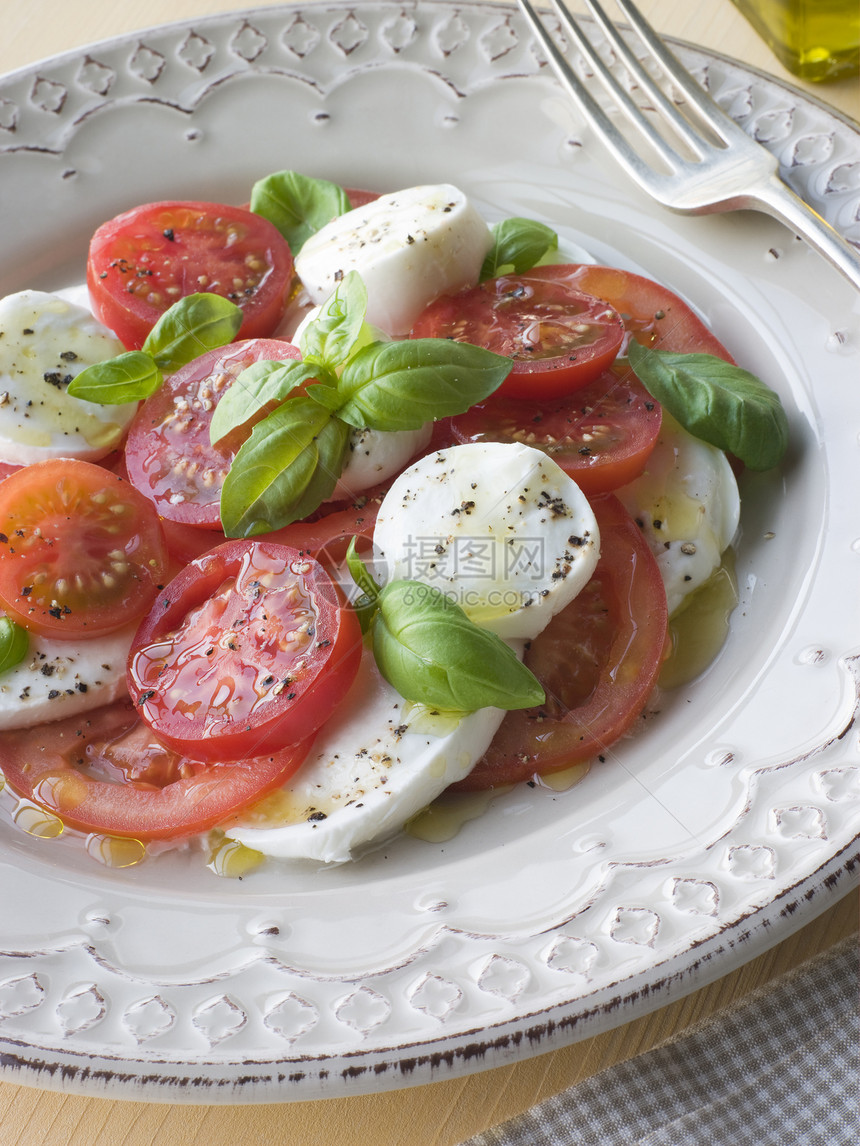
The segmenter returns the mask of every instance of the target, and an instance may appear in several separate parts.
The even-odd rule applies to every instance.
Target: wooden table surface
[[[765,954],[688,997],[606,1033],[558,1051],[473,1076],[385,1094],[326,1101],[234,1107],[172,1106],[82,1097],[0,1083],[0,1141],[6,1146],[216,1146],[240,1142],[305,1146],[451,1146],[610,1066],[636,1056],[858,930],[857,898],[852,894]],[[225,0],[2,0],[4,33],[0,37],[0,74],[103,38],[159,24],[244,7],[268,7],[266,0],[246,4]],[[796,85],[860,120],[860,86],[856,79],[818,86],[796,82],[752,31],[729,0],[642,0],[640,6],[658,30],[730,55]]]

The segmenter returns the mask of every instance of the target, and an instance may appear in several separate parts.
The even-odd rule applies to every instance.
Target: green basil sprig
[[[241,327],[242,311],[234,303],[220,295],[205,292],[189,295],[179,300],[164,312],[147,337],[140,351],[131,351],[85,368],[69,384],[68,393],[75,397],[100,404],[114,405],[143,400],[155,393],[162,384],[164,373],[171,373],[206,352],[232,342]]]
[[[696,437],[736,456],[751,470],[765,470],[777,465],[785,454],[789,436],[787,416],[778,395],[755,375],[716,356],[698,353],[684,354],[646,348],[632,339],[628,348],[628,360],[634,372],[646,388],[685,429]]]
[[[223,483],[220,502],[222,525],[228,537],[248,537],[272,531],[308,515],[332,494],[343,467],[349,440],[349,427],[309,397],[299,396],[284,403],[257,425],[238,453]]]
[[[29,648],[29,636],[28,631],[6,616],[0,616],[0,674],[4,673],[22,662],[26,656]]]
[[[172,373],[204,353],[230,343],[239,331],[243,317],[241,308],[230,300],[218,294],[203,292],[189,295],[179,300],[165,311],[151,330],[142,347],[143,352],[148,353],[163,372]]]
[[[318,368],[311,364],[296,360],[287,362],[262,360],[254,363],[241,372],[234,384],[224,391],[213,411],[210,423],[210,441],[215,445],[232,431],[255,419],[268,408],[273,409],[280,404],[293,392],[317,378]]]
[[[513,367],[510,359],[470,345],[446,339],[411,339],[398,342],[375,343],[361,349],[345,365],[338,384],[338,391],[344,400],[337,412],[340,417],[356,428],[368,427],[385,431],[413,430],[432,420],[461,413],[496,390]]]
[[[486,256],[480,272],[480,281],[497,277],[503,274],[521,274],[531,269],[550,252],[558,249],[558,236],[552,229],[538,222],[524,218],[512,217],[490,227],[494,238],[494,245]]]
[[[238,449],[222,488],[220,507],[222,527],[228,537],[245,537],[281,528],[313,511],[333,490],[343,469],[351,428],[391,431],[416,429],[429,421],[459,413],[492,394],[512,369],[511,359],[446,338],[366,343],[366,293],[358,275],[351,270],[305,330],[300,343],[308,358],[296,363],[258,363],[241,373],[217,405],[210,433],[215,443],[275,401],[282,404],[256,424],[250,438]]]
[[[299,345],[304,361],[310,361],[332,371],[343,365],[362,339],[367,328],[364,320],[367,308],[367,290],[358,272],[350,271],[344,277],[330,297],[323,303],[314,321],[307,324],[301,334]]]
[[[86,368],[69,382],[68,392],[71,396],[101,405],[119,405],[146,399],[160,389],[164,375],[150,355],[141,351],[130,351]]]
[[[353,538],[347,556],[348,568],[363,594],[364,629],[369,632],[376,663],[383,677],[407,700],[444,711],[470,712],[487,706],[511,710],[531,707],[544,702],[545,692],[537,679],[500,637],[472,622],[463,610],[436,587],[412,580],[394,580],[380,590],[358,556]]]
[[[253,185],[250,203],[251,210],[272,222],[286,239],[294,258],[310,236],[330,221],[352,209],[348,197],[343,189],[331,182],[302,175],[293,171],[283,171],[271,174]]]

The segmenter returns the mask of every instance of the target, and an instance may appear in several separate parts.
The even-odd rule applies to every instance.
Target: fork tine
[[[537,15],[529,0],[518,0],[519,5],[546,54],[561,83],[578,103],[586,117],[616,157],[635,179],[644,179],[647,170],[646,165],[581,82]],[[596,73],[605,77],[605,82],[625,108],[629,119],[642,130],[652,145],[671,167],[676,156],[667,147],[665,141],[642,116],[626,92],[615,90],[614,80],[588,40],[584,37],[567,9],[559,3],[559,14],[564,20],[565,28]]]
[[[628,42],[607,15],[599,0],[584,0],[607,41],[619,57],[640,88],[654,103],[664,119],[670,122],[675,133],[699,158],[703,155],[702,138],[645,68],[640,60],[633,52]],[[629,17],[632,11],[639,17],[638,27],[647,29],[648,39],[640,32],[643,43],[653,52],[652,46],[656,38],[652,28],[644,20],[640,13],[631,4],[616,0],[619,7]],[[676,60],[676,70],[669,72],[662,57],[659,62],[672,81],[676,81],[676,72],[680,67]]]
[[[563,0],[553,0],[553,5],[566,31],[589,65],[611,95],[628,120],[648,141],[665,162],[671,165],[674,155],[668,147],[664,138],[642,114],[639,108],[628,93],[619,85],[591,42],[585,35]],[[611,32],[613,47],[617,42],[614,27]],[[607,19],[607,24],[612,27]]]
[[[638,157],[590,94],[580,82],[548,31],[538,17],[529,0],[518,0],[519,5],[537,39],[545,52],[550,63],[562,84],[578,103],[586,116],[616,156],[627,168],[635,173],[640,165]]]
[[[719,106],[706,91],[687,70],[650,25],[632,0],[615,0],[618,7],[654,58],[658,61],[666,74],[683,94],[689,104],[694,107],[704,122],[727,144],[734,137],[747,137],[743,131]]]

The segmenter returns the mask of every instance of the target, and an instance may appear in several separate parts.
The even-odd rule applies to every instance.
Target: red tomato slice
[[[229,823],[234,815],[287,780],[303,762],[311,741],[275,753],[237,762],[205,764],[183,758],[157,740],[148,727],[139,720],[130,701],[122,701],[87,714],[40,726],[0,734],[0,768],[13,791],[58,816],[66,825],[79,830],[140,839],[183,837]]]
[[[569,284],[566,267],[540,267],[521,275],[505,275],[454,295],[439,298],[422,313],[409,336],[447,338],[480,346],[513,358],[513,369],[497,393],[516,398],[544,399],[572,393],[603,372],[614,360],[622,344],[625,328],[615,308]]]
[[[350,206],[353,210],[372,202],[379,198],[381,193],[362,189],[352,188],[345,188],[346,193],[350,202]]]
[[[453,437],[457,442],[486,441],[521,442],[542,450],[555,460],[588,495],[611,491],[632,480],[643,472],[658,437],[662,419],[662,408],[629,371],[622,375],[613,368],[569,397],[542,402],[539,406],[498,395],[449,420]]]
[[[504,398],[504,388],[486,402],[449,421],[455,440],[462,442],[477,440],[523,441],[549,453],[589,495],[610,491],[634,479],[643,471],[658,436],[662,415],[661,408],[620,360],[611,369],[566,400],[543,401],[537,406]],[[646,345],[682,353],[691,352],[710,353],[732,362],[729,352],[680,298],[664,287],[644,277],[606,266],[571,265],[535,270],[553,270],[571,289],[587,292],[612,305],[619,312],[628,333]]]
[[[243,309],[239,338],[264,337],[273,331],[281,317],[292,282],[293,260],[287,243],[273,223],[243,208],[206,202],[165,201],[138,206],[102,224],[91,239],[87,269],[87,281],[94,313],[130,348],[140,348],[153,325],[170,306],[184,296],[203,291],[224,295]]]
[[[270,338],[238,342],[202,355],[166,379],[160,389],[142,405],[131,424],[127,440],[125,460],[130,481],[151,500],[161,517],[184,526],[220,531],[220,492],[235,451],[226,441],[213,446],[209,437],[211,414],[221,395],[242,371],[257,360],[289,361],[300,358],[300,351],[290,343]]]
[[[369,493],[344,509],[341,503],[335,503],[329,511],[318,512],[313,518],[295,522],[279,530],[266,535],[266,539],[289,546],[320,561],[330,570],[345,560],[347,550],[353,537],[357,538],[360,552],[371,541],[379,508],[385,490],[380,493]]]
[[[571,265],[564,268],[566,281],[572,288],[591,294],[613,306],[621,315],[626,329],[646,346],[682,353],[696,352],[713,354],[727,361],[733,361],[727,350],[684,301],[667,288],[647,278],[620,269],[596,265]]]
[[[600,754],[633,726],[657,680],[667,636],[667,601],[657,565],[640,531],[618,500],[609,494],[592,502],[601,533],[601,556],[591,581],[530,645],[524,659],[546,689],[546,702],[538,708],[508,712],[482,761],[456,788],[474,790],[520,782],[533,776],[562,770]]]
[[[78,460],[56,459],[27,466],[9,475],[0,484],[0,603],[22,626],[47,636],[72,639],[103,634],[117,629],[143,615],[167,577],[168,555],[160,524],[152,505],[132,486],[100,465]]]
[[[129,692],[142,718],[162,740],[181,753],[199,760],[232,760],[274,751],[305,739],[319,728],[341,700],[357,672],[361,651],[361,632],[354,610],[349,608],[320,564],[294,549],[265,540],[239,540],[226,543],[193,561],[168,585],[138,629],[129,656],[127,678]]]

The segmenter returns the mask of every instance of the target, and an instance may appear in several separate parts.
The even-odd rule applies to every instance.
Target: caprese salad
[[[713,576],[739,525],[736,468],[776,466],[787,444],[787,423],[777,395],[737,365],[687,305],[666,288],[624,270],[563,260],[547,227],[516,218],[489,226],[459,189],[445,184],[375,196],[282,171],[254,185],[249,208],[204,202],[163,202],[136,207],[99,227],[89,247],[86,306],[69,295],[26,290],[0,301],[0,767],[16,807],[101,844],[203,841],[212,855],[227,847],[239,872],[268,857],[340,863],[396,832],[446,789],[493,789],[558,772],[604,754],[638,720],[668,653],[667,623]]]

